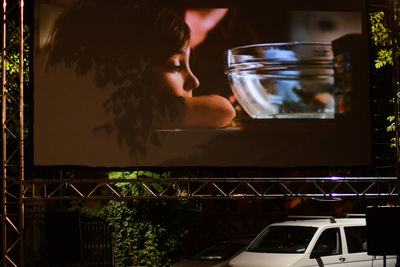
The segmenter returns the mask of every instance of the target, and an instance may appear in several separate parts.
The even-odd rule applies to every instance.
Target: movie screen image
[[[371,164],[371,154],[367,39],[364,1],[275,1],[245,1],[217,2],[173,1],[167,4],[161,1],[125,0],[35,0],[34,58],[34,166],[70,165],[95,167],[180,166],[210,166],[291,167],[314,166],[359,166]]]

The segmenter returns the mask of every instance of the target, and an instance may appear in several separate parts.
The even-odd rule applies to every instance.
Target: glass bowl
[[[229,79],[232,90],[236,98],[245,111],[254,119],[289,118],[334,118],[335,106],[333,94],[334,86],[333,54],[331,43],[315,43],[293,42],[289,43],[256,44],[232,48],[227,51],[226,73]]]

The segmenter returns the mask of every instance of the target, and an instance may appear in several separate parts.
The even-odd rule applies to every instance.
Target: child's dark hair
[[[60,16],[54,28],[53,33],[47,45],[49,57],[47,63],[51,65],[63,61],[69,66],[74,67],[78,74],[85,74],[94,67],[99,87],[108,82],[118,82],[113,78],[125,78],[111,75],[118,67],[118,72],[124,72],[129,69],[139,73],[145,71],[144,67],[153,66],[161,63],[173,55],[178,53],[189,43],[190,35],[190,30],[182,18],[170,8],[158,5],[157,1],[133,0],[118,0],[114,1],[102,0],[80,0]],[[100,77],[106,75],[108,77]]]

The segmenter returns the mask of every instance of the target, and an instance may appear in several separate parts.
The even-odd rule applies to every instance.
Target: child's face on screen
[[[192,90],[199,86],[199,82],[198,80],[191,71],[189,65],[190,50],[189,47],[185,47],[180,54],[176,54],[171,57],[159,67],[156,68],[153,82],[157,89],[161,90],[165,93],[171,94],[175,96],[188,97],[192,97]]]

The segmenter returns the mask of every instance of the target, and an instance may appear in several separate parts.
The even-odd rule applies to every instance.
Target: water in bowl
[[[335,112],[334,87],[334,73],[332,61],[331,45],[326,43],[290,43],[286,44],[266,44],[246,46],[232,49],[228,51],[227,73],[232,90],[238,101],[247,113],[253,118],[259,119],[280,118],[318,118],[322,119],[334,118]]]
[[[229,76],[232,90],[241,105],[252,118],[262,119],[271,118],[334,118],[334,99],[332,94],[333,86],[333,79],[329,77],[314,79],[280,77],[275,74],[273,78],[268,74],[264,74],[257,71],[231,73]]]

